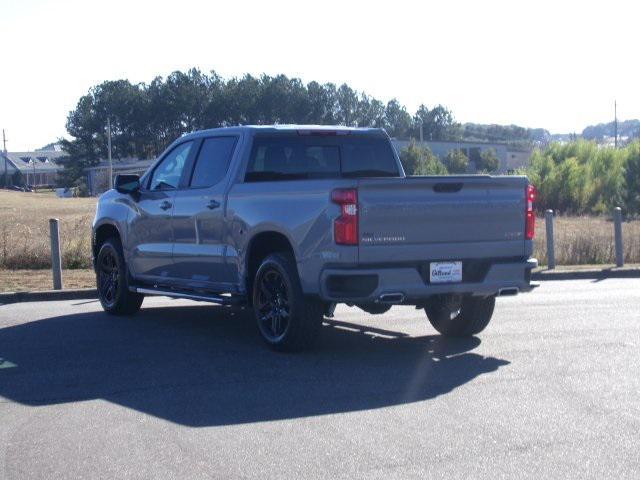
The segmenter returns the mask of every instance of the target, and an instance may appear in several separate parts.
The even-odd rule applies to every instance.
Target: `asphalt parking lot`
[[[275,354],[263,346],[248,312],[165,298],[146,299],[140,315],[119,319],[105,315],[94,300],[11,304],[0,307],[0,478],[268,478],[640,478],[640,280],[548,281],[531,294],[499,299],[493,322],[478,338],[451,341],[437,336],[421,311],[399,306],[382,316],[370,316],[354,308],[340,307],[323,328],[323,337],[315,351],[295,355]]]

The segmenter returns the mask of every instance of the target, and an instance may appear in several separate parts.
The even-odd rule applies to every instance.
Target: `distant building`
[[[109,165],[107,160],[101,160],[98,165],[85,169],[88,189],[91,196],[99,195],[109,189]],[[155,160],[154,159],[122,158],[124,159],[113,160],[113,166],[112,168],[114,177],[118,174],[135,174],[142,175]]]
[[[522,151],[512,149],[505,143],[493,143],[462,141],[426,141],[422,142],[416,141],[416,144],[425,146],[429,148],[433,154],[442,159],[452,150],[461,150],[469,159],[469,169],[467,173],[476,173],[476,161],[479,159],[482,152],[490,149],[494,150],[499,161],[500,165],[497,173],[507,173],[521,167],[528,165],[528,161],[532,150]],[[410,145],[411,140],[401,140],[393,139],[392,141],[398,153],[403,149]]]
[[[531,148],[517,149],[507,148],[507,158],[506,162],[507,172],[511,172],[529,166],[531,156],[533,151]]]
[[[59,149],[53,149],[51,150],[43,150],[28,152],[10,152],[0,151],[0,187],[22,186],[43,187],[55,186],[58,172],[62,170],[62,161],[67,154]]]

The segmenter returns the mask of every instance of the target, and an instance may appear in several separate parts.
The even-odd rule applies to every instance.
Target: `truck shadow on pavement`
[[[448,339],[438,336],[410,337],[402,333],[335,320],[326,321],[317,349],[297,354],[278,354],[267,349],[259,339],[251,311],[199,305],[143,308],[137,316],[123,318],[111,317],[99,311],[57,316],[0,329],[0,356],[17,366],[0,370],[0,396],[25,405],[36,406],[101,399],[179,424],[195,427],[287,419],[371,409],[427,400],[447,393],[485,373],[493,372],[510,362],[470,352],[481,343],[479,339]]]

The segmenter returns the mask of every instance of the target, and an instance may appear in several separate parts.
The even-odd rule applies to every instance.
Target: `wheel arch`
[[[244,280],[248,299],[251,304],[253,281],[254,277],[263,259],[269,255],[277,252],[290,253],[296,260],[296,255],[295,250],[291,241],[284,233],[274,230],[266,230],[257,233],[252,237],[248,243],[245,256],[244,267],[245,271]]]
[[[94,267],[95,269],[95,263],[101,246],[108,238],[117,237],[122,243],[122,237],[118,228],[116,225],[110,222],[104,222],[95,228],[92,241],[92,250]]]

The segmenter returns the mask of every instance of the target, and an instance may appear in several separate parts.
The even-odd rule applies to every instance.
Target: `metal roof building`
[[[91,196],[99,195],[108,189],[109,181],[109,163],[105,160],[101,160],[98,165],[91,167],[85,168],[86,179],[89,192]],[[112,165],[112,172],[114,176],[118,174],[135,174],[142,175],[156,159],[122,158],[124,159],[114,159]]]
[[[57,173],[63,168],[61,163],[66,154],[65,152],[57,150],[41,150],[43,151],[23,152],[12,152],[0,151],[0,186],[4,187],[29,185],[30,186],[50,186],[55,185]]]

